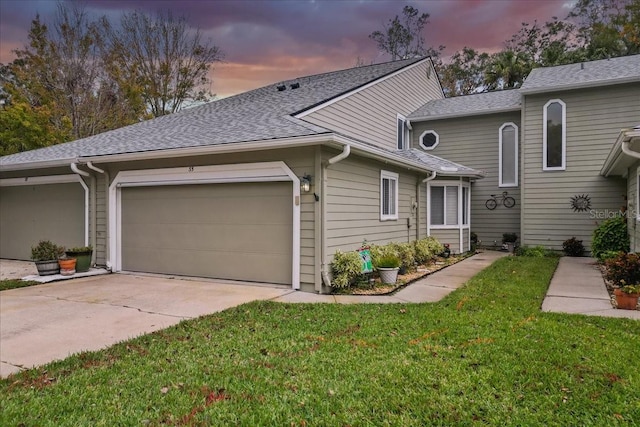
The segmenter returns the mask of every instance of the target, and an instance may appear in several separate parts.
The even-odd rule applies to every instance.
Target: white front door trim
[[[121,215],[122,205],[120,188],[127,187],[208,184],[251,182],[263,182],[292,181],[293,232],[292,241],[292,289],[300,289],[300,180],[283,161],[271,162],[199,166],[123,171],[119,172],[115,177],[109,188],[109,235],[111,240],[107,264],[115,271],[121,271],[122,267],[121,250]]]

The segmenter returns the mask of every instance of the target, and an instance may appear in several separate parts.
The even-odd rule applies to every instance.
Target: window
[[[380,212],[380,221],[391,220],[398,220],[398,174],[386,171],[381,171]]]
[[[430,208],[430,225],[443,227],[452,226],[458,226],[461,220],[463,225],[469,225],[469,220],[470,190],[468,186],[455,183],[450,185],[438,184],[430,184],[429,188],[430,194],[429,200]]]
[[[637,196],[636,199],[636,207],[635,205],[636,213],[636,217],[639,222],[640,220],[640,166],[638,166],[637,170],[636,191]]]
[[[499,130],[499,187],[518,187],[518,127],[513,123],[504,123]]]
[[[566,104],[558,98],[547,102],[544,107],[543,112],[543,170],[566,170]]]
[[[421,134],[420,139],[420,145],[423,149],[427,150],[431,150],[435,148],[439,143],[439,135],[435,131],[431,130],[427,130]]]
[[[409,136],[409,131],[406,118],[399,114],[397,116],[397,150],[403,150],[408,148]]]

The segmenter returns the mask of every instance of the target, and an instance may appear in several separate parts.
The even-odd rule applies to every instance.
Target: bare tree
[[[139,92],[151,114],[156,117],[175,112],[181,108],[186,101],[201,101],[209,99],[211,95],[208,90],[210,68],[213,63],[221,61],[223,56],[221,50],[209,41],[203,42],[200,30],[189,30],[184,17],[175,19],[171,13],[159,14],[154,18],[139,12],[123,13],[118,28],[113,27],[105,18],[101,22],[101,27],[104,38],[102,42],[105,52],[112,60],[112,64],[119,73],[118,77],[121,85],[126,86],[132,91]]]
[[[405,59],[415,56],[430,56],[437,58],[445,46],[441,46],[437,49],[430,47],[425,47],[425,41],[422,33],[425,26],[429,21],[430,14],[426,13],[419,14],[418,9],[408,5],[403,8],[403,14],[402,19],[397,15],[386,24],[383,31],[375,31],[369,35],[369,38],[376,42],[379,50],[391,54],[392,60]]]

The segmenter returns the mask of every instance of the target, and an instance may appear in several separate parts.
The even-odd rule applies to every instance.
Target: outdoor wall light
[[[312,177],[308,174],[307,174],[302,177],[300,183],[302,192],[309,192],[311,187],[311,181]]]

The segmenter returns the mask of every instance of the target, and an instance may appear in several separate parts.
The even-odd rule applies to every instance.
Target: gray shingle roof
[[[416,161],[424,164],[431,170],[433,170],[442,175],[449,175],[458,176],[462,175],[477,176],[482,176],[485,174],[480,171],[470,168],[460,164],[449,161],[425,152],[419,149],[414,148],[407,150],[398,150],[394,153],[411,161]]]
[[[329,133],[329,130],[292,117],[291,115],[343,94],[421,60],[418,58],[366,66],[293,79],[270,85],[176,113],[106,132],[82,139],[41,149],[14,154],[0,158],[0,166],[6,166],[69,159],[82,157],[217,145],[237,142],[254,141]],[[277,85],[286,85],[286,90],[278,92]],[[290,89],[293,83],[300,83],[299,89]]]
[[[522,85],[520,91],[525,94],[530,93],[545,92],[555,90],[571,89],[636,81],[640,81],[640,55],[628,56],[559,66],[533,69]]]
[[[428,102],[413,113],[408,116],[409,120],[427,120],[483,114],[489,114],[504,111],[508,111],[519,110],[521,105],[521,96],[518,90],[502,90],[498,91],[459,96],[450,98],[433,100]]]

